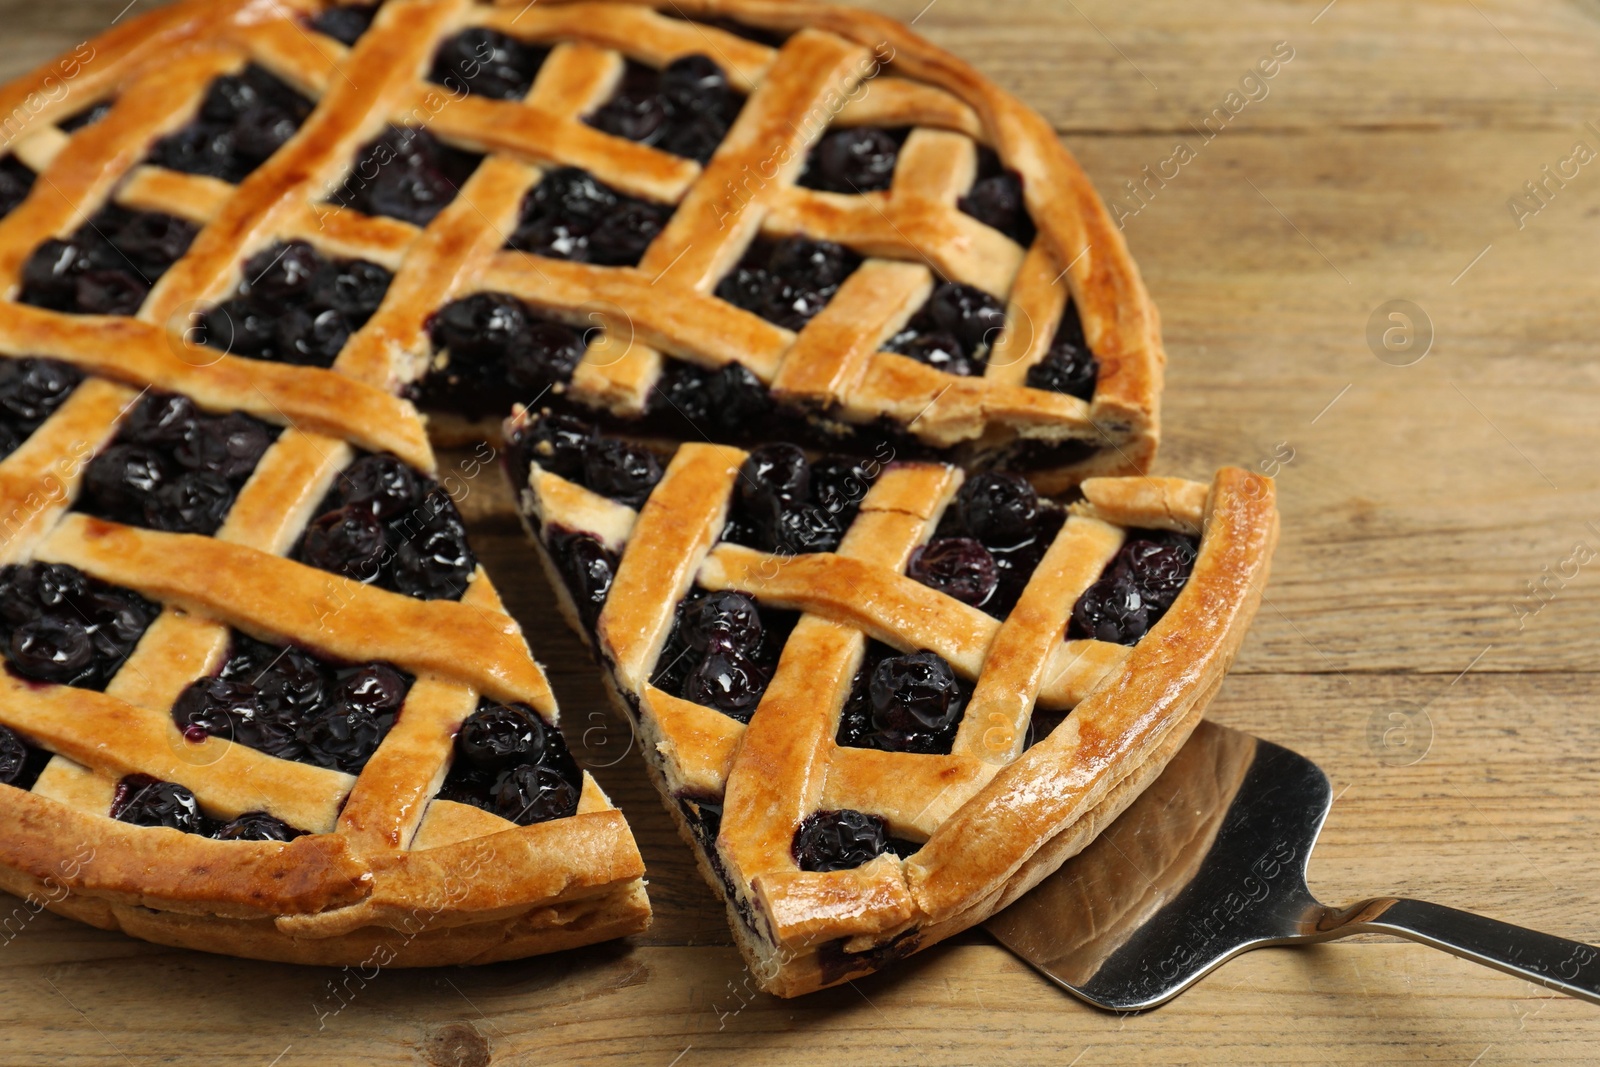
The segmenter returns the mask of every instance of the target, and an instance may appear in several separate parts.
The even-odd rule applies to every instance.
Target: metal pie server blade
[[[984,926],[997,940],[1063,988],[1097,1007],[1119,1011],[1143,1010],[1165,1003],[1233,956],[1263,946],[1321,942],[1357,933],[1388,933],[1415,940],[1594,1003],[1600,1003],[1600,949],[1421,900],[1375,897],[1341,909],[1320,904],[1306,888],[1305,866],[1333,800],[1327,777],[1316,765],[1286,748],[1204,721],[1159,778],[1093,843]]]

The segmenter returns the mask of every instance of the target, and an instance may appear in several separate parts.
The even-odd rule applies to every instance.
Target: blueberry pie
[[[406,123],[425,57],[470,14],[460,3],[312,10],[211,2],[173,5],[102,38],[76,80],[12,139],[0,169],[0,807],[0,888],[94,925],[168,944],[263,958],[347,966],[430,965],[516,958],[639,931],[649,920],[641,859],[626,823],[564,744],[550,687],[469,544],[455,498],[474,470],[442,471],[400,378],[363,357],[388,343],[386,309],[450,296],[435,284],[462,221],[447,211],[481,154]],[[593,230],[574,261],[611,262],[658,223],[650,210]],[[510,158],[481,165],[491,181],[535,172]],[[376,141],[387,155],[380,176],[364,172]],[[18,100],[39,87],[27,78],[3,91]],[[473,87],[491,86],[485,65],[472,68]],[[516,68],[522,56],[483,59]],[[440,233],[415,229],[437,215]]]
[[[653,778],[712,886],[725,897],[735,935],[764,989],[792,996],[863,974],[984,920],[1084,846],[1162,769],[1199,720],[1252,618],[1266,577],[1278,526],[1271,480],[1229,467],[1208,484],[1158,477],[1093,477],[1065,507],[1040,497],[1026,478],[1011,472],[964,473],[946,464],[812,455],[792,444],[769,443],[750,449],[688,442],[665,459],[563,413],[522,411],[507,426],[510,460],[525,516],[569,621],[588,639],[616,699],[636,728]]]

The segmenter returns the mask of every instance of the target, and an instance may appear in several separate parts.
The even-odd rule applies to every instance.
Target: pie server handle
[[[1328,940],[1358,933],[1387,933],[1412,940],[1590,1002],[1600,1004],[1600,948],[1445,906],[1414,899],[1386,897],[1366,900],[1345,909],[1323,908],[1302,935],[1307,940]]]

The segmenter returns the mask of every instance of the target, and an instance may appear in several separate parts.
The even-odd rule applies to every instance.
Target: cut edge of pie
[[[1086,524],[1185,531],[1201,535],[1193,570],[1172,606],[1126,654],[1096,652],[1096,641],[1071,642],[1070,665],[1047,683],[1034,671],[1054,707],[1072,710],[1050,734],[1010,760],[957,762],[920,774],[897,752],[856,756],[805,782],[806,799],[783,794],[786,764],[825,764],[855,750],[832,746],[840,710],[823,708],[832,677],[825,662],[792,661],[793,633],[750,725],[632,679],[651,675],[674,605],[694,588],[737,588],[760,600],[762,584],[807,620],[884,639],[882,618],[853,617],[848,600],[874,598],[839,554],[783,557],[718,542],[727,514],[725,499],[747,453],[720,446],[685,444],[639,512],[531,463],[519,503],[564,615],[600,660],[608,694],[637,731],[646,768],[709,885],[724,898],[735,939],[763,989],[786,997],[859,977],[981,922],[1016,899],[1092,841],[1164,768],[1199,722],[1246,634],[1266,582],[1278,527],[1272,479],[1236,468],[1222,468],[1211,483],[1139,476],[1090,479],[1067,515]],[[933,830],[905,859],[889,851],[852,870],[798,870],[788,843],[799,819],[866,788],[895,830],[931,810],[921,824]],[[587,534],[614,552],[614,580],[623,583],[636,525],[650,532],[630,575],[659,593],[642,598],[632,583],[616,615],[585,619],[549,540],[552,532]],[[902,496],[883,500],[877,514],[927,540],[945,504],[929,509]],[[962,474],[938,464],[901,463],[885,468],[913,480],[943,480],[940,499],[947,504]],[[945,780],[954,782],[955,801],[892,794]],[[741,808],[760,833],[730,837],[728,827]],[[713,805],[721,832],[711,841],[701,822],[704,803]],[[787,728],[784,717],[824,716],[821,728]],[[908,785],[866,785],[865,774],[903,775]],[[523,412],[506,427],[512,441],[529,423]],[[764,866],[747,878],[738,864],[753,857]],[[1061,618],[1044,625],[1059,641]],[[1062,665],[1059,649],[1046,662]]]

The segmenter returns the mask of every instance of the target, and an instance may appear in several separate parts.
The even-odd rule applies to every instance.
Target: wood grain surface
[[[1600,4],[1593,0],[1229,0],[880,0],[876,5],[977,64],[1052,120],[1107,199],[1127,208],[1126,234],[1161,310],[1170,362],[1161,471],[1198,478],[1225,461],[1278,473],[1285,523],[1267,603],[1211,716],[1301,751],[1327,769],[1338,797],[1310,870],[1312,890],[1331,904],[1378,893],[1405,893],[1599,943],[1600,704],[1593,685],[1600,640],[1600,300],[1600,160],[1519,219],[1507,204],[1582,141],[1600,152]],[[873,978],[789,1003],[753,993],[711,894],[698,880],[579,644],[565,632],[511,518],[505,489],[485,477],[466,500],[481,553],[552,675],[568,735],[635,827],[650,871],[655,927],[633,942],[481,969],[351,975],[169,951],[41,914],[0,948],[0,1061],[6,1064],[217,1063],[263,1064],[951,1064],[1539,1064],[1596,1062],[1597,1010],[1422,947],[1376,939],[1246,955],[1167,1007],[1142,1016],[1101,1015],[1058,993],[981,934],[968,934]],[[8,77],[106,27],[126,0],[5,0],[0,77]],[[1376,356],[1368,330],[1382,304],[1412,301],[1432,344]],[[1211,140],[1195,130],[1281,41],[1294,55]],[[1138,203],[1125,186],[1172,155],[1182,141],[1195,157]]]

